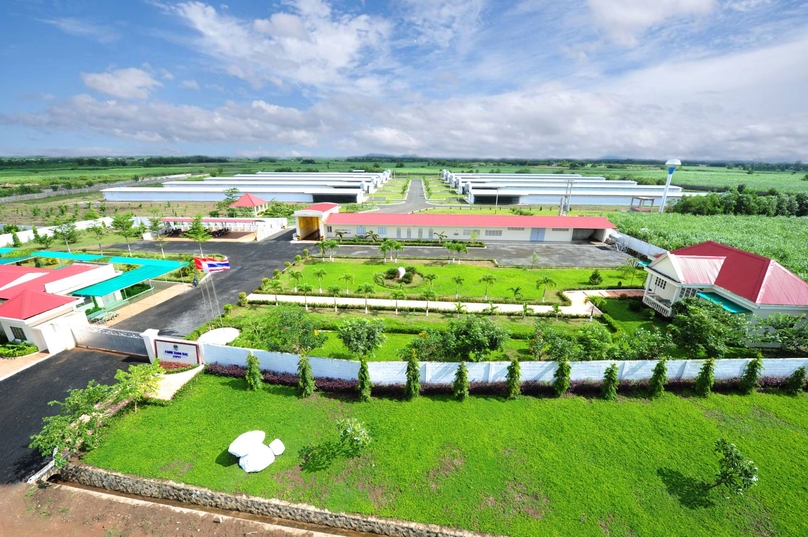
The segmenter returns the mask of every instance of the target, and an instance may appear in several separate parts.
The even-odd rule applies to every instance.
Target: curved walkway
[[[333,307],[336,299],[337,307],[347,305],[365,307],[365,298],[333,297],[317,294],[306,297],[299,295],[253,294],[248,295],[249,302],[273,303],[278,302],[304,304]],[[587,315],[602,315],[599,310],[586,301],[587,296],[617,297],[621,294],[628,294],[632,296],[642,295],[642,290],[597,290],[593,291],[571,291],[563,293],[571,300],[571,305],[559,307],[559,312],[563,314],[580,316]],[[367,304],[369,308],[377,307],[407,309],[427,310],[427,302],[422,300],[401,300],[397,301],[388,299],[367,298]],[[457,303],[445,301],[428,301],[429,310],[457,312]],[[470,313],[488,312],[490,306],[487,302],[462,302],[463,311]],[[494,303],[497,313],[523,313],[523,304],[510,304]],[[553,311],[553,307],[548,305],[535,305],[527,304],[528,309],[533,313],[548,313]]]

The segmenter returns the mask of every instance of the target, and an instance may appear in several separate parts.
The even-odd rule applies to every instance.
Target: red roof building
[[[69,304],[77,304],[83,301],[75,297],[71,297],[51,294],[40,291],[25,289],[6,302],[0,304],[0,317],[11,319],[26,320],[44,313]]]
[[[763,317],[778,312],[797,314],[808,312],[808,284],[774,260],[712,241],[698,244],[672,251],[657,258],[645,270],[650,274],[646,284],[644,302],[663,314],[670,315],[670,306],[678,300],[691,296],[697,296],[719,303],[731,312],[750,312]],[[665,311],[660,311],[655,305],[661,305]]]
[[[264,211],[268,208],[268,202],[250,193],[246,193],[235,202],[229,205],[232,208],[241,208],[252,209],[254,215]]]

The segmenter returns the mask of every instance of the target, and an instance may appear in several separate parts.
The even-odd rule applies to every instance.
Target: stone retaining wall
[[[485,537],[483,534],[431,525],[332,512],[303,504],[295,504],[275,499],[268,499],[243,495],[233,495],[173,482],[125,475],[93,467],[71,463],[57,472],[63,480],[87,486],[141,496],[246,513],[341,529],[398,537]]]

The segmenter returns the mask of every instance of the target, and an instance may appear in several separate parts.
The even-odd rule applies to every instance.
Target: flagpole
[[[200,282],[199,286],[203,295],[203,299],[204,307],[206,311],[206,315],[211,314],[212,316],[212,321],[215,316],[213,310],[212,300],[210,297],[210,292],[206,290],[205,286],[201,285],[206,282]],[[201,270],[203,274],[203,279],[205,274],[211,275],[206,269],[206,265],[204,263],[203,258],[194,259],[195,267]]]
[[[219,306],[217,294],[215,289],[215,285],[213,277],[213,273],[211,273],[211,283],[216,303],[216,309],[214,317],[214,319],[217,315],[219,318],[220,323],[220,327],[223,327],[223,321],[221,317],[221,311]]]

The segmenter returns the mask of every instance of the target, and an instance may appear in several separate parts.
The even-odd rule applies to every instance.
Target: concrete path
[[[117,310],[118,316],[111,320],[104,323],[107,326],[113,326],[134,316],[149,310],[167,301],[192,289],[192,285],[183,283],[176,283],[161,290],[143,295],[136,300]],[[163,283],[156,280],[152,283],[159,285]]]
[[[430,207],[426,200],[422,179],[411,179],[408,194],[406,200],[402,203],[387,205],[378,205],[378,210],[373,212],[383,213],[402,214],[424,209]]]
[[[178,390],[203,370],[203,367],[198,366],[193,369],[179,373],[169,374],[164,374],[160,376],[160,385],[157,394],[152,398],[163,400],[171,400]]]
[[[570,315],[600,315],[601,311],[585,301],[585,291],[574,291],[575,295],[570,306],[563,306],[559,308],[560,313]],[[335,298],[317,294],[306,297],[299,295],[277,295],[277,302],[304,304],[333,307]],[[457,312],[457,302],[437,301],[428,301],[429,310]],[[398,300],[398,309],[414,309],[427,311],[427,302],[422,300]],[[489,311],[489,304],[476,302],[462,302],[463,311],[470,313],[477,313]],[[523,305],[494,303],[497,313],[523,313]],[[396,308],[396,300],[368,298],[367,303],[369,308],[375,307]],[[365,298],[336,297],[337,307],[341,305],[365,306]],[[271,303],[276,303],[276,296],[272,294],[254,294],[247,295],[250,302]],[[548,313],[553,311],[552,306],[527,304],[528,309],[534,313]]]
[[[0,358],[0,381],[4,380],[9,377],[34,365],[52,356],[52,354],[45,352],[38,352],[27,356],[16,358]]]

